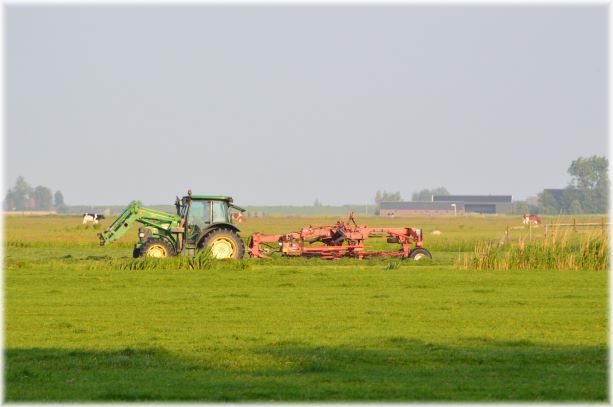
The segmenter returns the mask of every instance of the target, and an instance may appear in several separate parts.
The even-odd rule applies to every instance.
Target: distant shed
[[[432,200],[434,202],[441,202],[458,203],[463,202],[466,213],[506,214],[512,212],[512,195],[433,195]]]
[[[432,201],[381,202],[380,207],[380,216],[398,216],[418,214],[451,214],[478,213],[491,214],[512,212],[512,195],[433,195]]]

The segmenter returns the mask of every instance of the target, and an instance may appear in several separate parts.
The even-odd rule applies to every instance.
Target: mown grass
[[[315,259],[285,259],[229,261],[174,259],[157,262],[131,258],[129,246],[95,247],[95,229],[77,229],[74,237],[69,223],[79,219],[21,218],[6,223],[6,241],[22,241],[24,245],[5,245],[5,396],[7,401],[408,401],[605,401],[607,397],[607,272],[532,270],[465,270],[453,264],[475,247],[434,250],[434,261],[412,262],[389,259],[322,261]],[[499,239],[509,219],[453,219],[406,219],[402,223],[442,231],[441,238],[482,241]],[[268,233],[284,231],[305,220],[284,218],[242,228],[266,227]],[[27,243],[52,241],[48,246]],[[437,237],[426,233],[427,243]],[[400,223],[396,218],[381,224]]]

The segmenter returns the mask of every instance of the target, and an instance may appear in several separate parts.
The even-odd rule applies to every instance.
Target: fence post
[[[573,218],[573,231],[576,232],[576,218]]]

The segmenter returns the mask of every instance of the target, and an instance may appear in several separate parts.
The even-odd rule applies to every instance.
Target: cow
[[[104,215],[100,214],[92,213],[84,213],[83,216],[83,224],[88,224],[86,223],[91,222],[94,224],[98,224],[99,220],[105,219]]]
[[[231,214],[231,219],[232,217],[233,222],[240,223],[245,219],[244,214],[239,212],[235,212]]]
[[[523,224],[526,225],[537,225],[542,223],[542,221],[540,217],[536,215],[527,213],[523,215]]]

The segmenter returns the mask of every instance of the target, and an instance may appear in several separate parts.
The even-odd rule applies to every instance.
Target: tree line
[[[8,211],[27,211],[40,210],[47,211],[55,209],[58,212],[63,213],[67,212],[68,206],[65,204],[62,192],[58,190],[54,193],[47,187],[39,185],[35,187],[30,186],[23,176],[18,176],[14,186],[8,190],[3,203],[4,209]]]
[[[572,162],[568,170],[571,179],[568,186],[562,189],[545,189],[538,196],[538,212],[544,214],[591,214],[608,212],[609,185],[608,166],[608,158],[594,155],[590,157],[580,157]]]
[[[590,157],[580,157],[572,162],[568,170],[571,179],[567,187],[560,189],[546,189],[539,193],[537,206],[529,206],[526,202],[520,201],[513,203],[513,213],[533,212],[543,214],[580,214],[607,213],[609,193],[608,161],[606,157],[594,155]],[[35,187],[30,186],[23,176],[18,176],[14,186],[8,190],[4,200],[4,209],[8,211],[51,210],[55,209],[57,212],[64,213],[68,211],[62,192],[58,190],[54,193],[47,187],[39,185]],[[447,189],[442,187],[430,189],[425,189],[412,193],[412,201],[431,201],[432,195],[449,195]],[[377,191],[374,199],[378,208],[382,202],[397,202],[402,200],[400,192]],[[321,202],[317,199],[313,206],[322,206]]]
[[[433,195],[451,195],[445,187],[437,187],[439,188],[427,189],[423,189],[419,191],[412,194],[412,201],[431,201]],[[376,205],[380,206],[381,202],[399,202],[403,200],[399,191],[395,192],[377,191],[374,200]]]
[[[539,194],[537,203],[531,205],[524,201],[517,201],[513,202],[511,213],[518,214],[529,212],[543,214],[600,214],[608,212],[609,187],[610,183],[608,173],[608,161],[606,157],[594,155],[590,157],[580,157],[573,161],[568,169],[571,180],[565,188],[555,189],[545,189]],[[447,189],[443,187],[429,189],[425,189],[412,193],[412,201],[432,201],[432,195],[449,195]],[[403,200],[399,192],[377,191],[374,199],[377,207],[383,202],[398,202]]]

